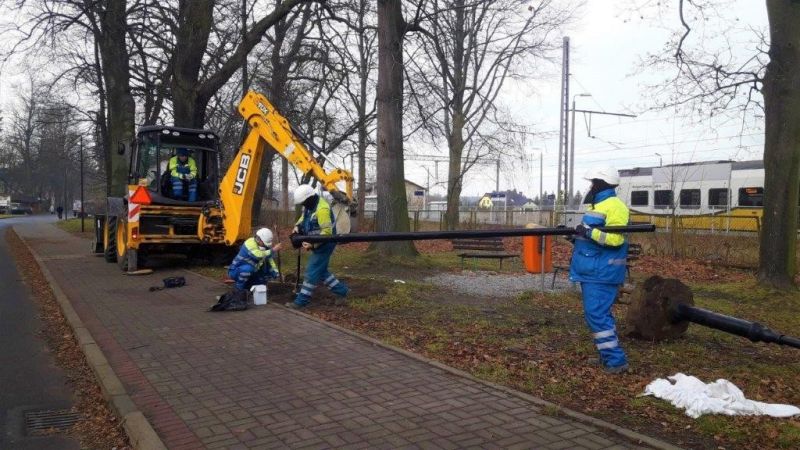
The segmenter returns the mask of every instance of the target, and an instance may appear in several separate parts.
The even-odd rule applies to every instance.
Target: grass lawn
[[[0,214],[0,219],[11,218],[9,217],[14,217],[13,215],[9,214]]]
[[[60,220],[55,223],[58,227],[66,231],[81,234],[81,218],[70,218],[72,219]],[[83,218],[84,224],[84,235],[93,233],[93,219],[89,217]]]

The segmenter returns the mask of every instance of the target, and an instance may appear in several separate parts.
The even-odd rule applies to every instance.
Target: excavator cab
[[[218,157],[219,153],[218,140],[214,132],[207,130],[192,129],[163,126],[147,126],[140,128],[131,156],[129,184],[145,186],[149,192],[152,204],[161,205],[189,206],[212,202],[218,199],[219,175]],[[188,153],[188,158],[193,162],[197,169],[196,177],[191,180],[173,178],[169,168],[170,159],[176,158],[179,150]],[[190,201],[189,192],[193,189],[197,191],[195,201]],[[183,185],[176,191],[176,183]]]

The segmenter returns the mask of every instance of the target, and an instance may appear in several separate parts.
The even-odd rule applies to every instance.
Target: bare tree
[[[677,0],[663,3],[663,8],[674,7],[681,27],[667,47],[672,49],[670,55],[655,55],[650,61],[654,67],[663,67],[663,63],[669,63],[677,69],[673,78],[661,86],[669,95],[665,105],[686,104],[711,114],[736,113],[744,125],[747,119],[746,112],[763,108],[766,132],[764,154],[765,175],[763,217],[760,239],[758,279],[760,284],[782,290],[795,289],[794,277],[797,271],[797,258],[796,251],[798,218],[798,197],[800,193],[800,46],[800,3],[777,0],[767,0],[768,36],[755,29],[755,47],[750,56],[743,61],[737,58],[730,45],[717,51],[706,51],[707,46],[692,42],[694,28],[703,27],[704,22],[720,16],[719,9],[725,6],[723,0]],[[728,42],[724,32],[719,34]]]
[[[376,227],[377,231],[410,231],[408,208],[405,186],[403,144],[403,60],[403,41],[406,33],[417,28],[416,21],[408,22],[404,19],[401,0],[378,0],[378,76],[377,99],[377,204]],[[384,256],[414,256],[419,254],[411,241],[405,242],[376,242],[371,245],[370,249]]]
[[[547,0],[532,5],[524,0],[504,0],[489,2],[470,0],[435,0],[428,3],[428,15],[421,45],[426,58],[409,59],[417,66],[414,74],[419,84],[415,93],[420,117],[435,139],[442,138],[447,142],[449,156],[446,223],[447,229],[456,229],[459,218],[459,204],[464,174],[481,159],[488,158],[496,159],[521,147],[517,141],[525,130],[502,111],[497,99],[508,79],[529,77],[534,74],[530,67],[536,67],[558,44],[553,36],[571,17],[571,12]],[[422,98],[435,102],[432,108],[418,100]]]
[[[332,27],[325,31],[326,40],[335,43],[330,48],[339,55],[339,59],[345,67],[351,68],[344,80],[341,103],[349,103],[354,109],[355,114],[350,116],[350,123],[358,123],[357,136],[355,144],[358,163],[357,192],[358,216],[363,218],[366,192],[366,151],[369,144],[376,112],[372,92],[374,85],[374,72],[376,68],[375,51],[377,35],[372,4],[369,0],[353,0],[350,6],[342,11],[342,19],[346,26],[342,31]],[[349,114],[351,108],[346,108]]]
[[[31,12],[28,20],[5,32],[16,32],[13,37],[15,44],[8,54],[15,55],[21,52],[35,53],[53,48],[58,52],[74,44],[74,37],[93,38],[95,45],[95,64],[100,67],[101,83],[100,90],[102,107],[97,117],[105,122],[103,128],[107,181],[107,193],[120,196],[124,194],[127,180],[126,159],[115,151],[119,145],[129,142],[133,135],[135,116],[135,103],[131,93],[128,52],[126,43],[128,2],[124,0],[101,0],[90,2],[78,0],[19,0],[15,2],[7,1],[12,7]]]
[[[261,40],[269,29],[281,20],[296,6],[314,0],[285,0],[277,3],[274,9],[253,24],[233,51],[220,58],[221,62],[213,71],[201,75],[202,62],[208,51],[209,38],[214,20],[215,0],[179,0],[175,46],[171,58],[171,85],[175,124],[179,126],[202,127],[205,121],[206,108],[213,95],[241,68],[247,55]]]

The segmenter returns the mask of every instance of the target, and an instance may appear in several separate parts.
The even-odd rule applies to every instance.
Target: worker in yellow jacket
[[[168,168],[172,183],[172,195],[174,199],[183,200],[184,193],[184,181],[187,185],[188,191],[188,201],[193,202],[197,201],[197,181],[198,169],[195,160],[189,154],[189,150],[185,148],[178,148],[176,155],[169,159]]]
[[[629,366],[625,353],[620,346],[614,319],[611,312],[619,287],[625,280],[628,243],[625,235],[617,233],[607,233],[596,228],[604,226],[626,226],[629,221],[629,211],[626,205],[616,196],[615,189],[619,182],[618,171],[612,167],[590,170],[584,177],[592,183],[585,201],[588,205],[581,224],[576,227],[576,235],[570,268],[570,280],[581,283],[585,320],[591,332],[603,366],[606,372],[615,374],[627,371]]]
[[[308,305],[314,289],[322,281],[333,293],[343,298],[347,296],[349,289],[345,284],[337,279],[328,269],[329,261],[336,246],[336,242],[331,242],[319,244],[311,244],[303,241],[302,247],[312,253],[308,261],[301,289],[297,294],[293,303],[286,303],[288,307],[299,309]],[[297,187],[292,195],[295,205],[303,204],[303,211],[294,228],[293,233],[304,235],[332,235],[336,233],[335,220],[329,203],[317,193],[311,185],[303,184]]]

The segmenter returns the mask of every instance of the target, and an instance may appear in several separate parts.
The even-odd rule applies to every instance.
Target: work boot
[[[629,365],[627,364],[622,364],[624,365],[613,367],[604,367],[604,371],[608,374],[621,374],[625,373],[629,371]]]

